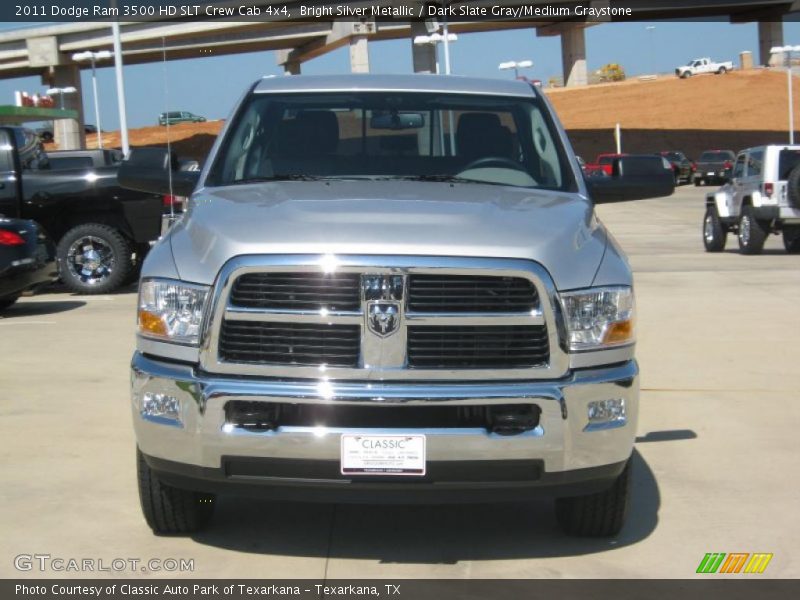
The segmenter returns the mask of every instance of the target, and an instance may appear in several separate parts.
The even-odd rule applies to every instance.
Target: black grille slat
[[[437,326],[412,326],[408,328],[408,362],[410,367],[435,369],[440,368],[529,368],[543,366],[549,362],[549,347],[546,325],[536,326],[455,326],[451,327]]]
[[[360,274],[327,275],[319,273],[248,273],[236,278],[230,294],[230,304],[237,307],[285,310],[318,310],[323,309],[345,311],[354,311],[360,309]]]
[[[525,312],[538,309],[539,305],[538,293],[532,282],[524,278],[484,276],[436,275],[420,275],[409,275],[408,282],[408,309],[414,312],[485,312],[490,313]]]
[[[357,368],[360,350],[360,327],[356,325],[329,325],[234,321],[223,321],[220,334],[219,347],[220,358],[227,361],[254,364],[313,366],[325,364],[338,367]]]

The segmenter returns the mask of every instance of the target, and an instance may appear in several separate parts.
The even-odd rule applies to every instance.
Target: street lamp
[[[69,94],[76,93],[77,89],[72,86],[67,87],[54,87],[50,88],[46,91],[47,95],[56,95],[60,96],[60,109],[64,111],[64,95]]]
[[[787,65],[788,104],[789,121],[790,144],[794,145],[794,118],[793,93],[792,53],[800,52],[800,46],[795,46],[787,45],[785,46],[778,46],[771,48],[771,54],[782,53],[786,57]]]
[[[645,28],[650,34],[650,52],[651,74],[656,75],[655,59],[655,55],[654,34],[656,27],[651,25]]]
[[[111,51],[104,50],[96,52],[88,51],[72,54],[73,60],[77,62],[90,61],[92,70],[92,81],[96,123],[98,148],[103,148],[102,132],[100,118],[99,100],[96,77],[96,61],[101,60],[110,59],[112,55]]]
[[[524,69],[533,67],[533,62],[530,60],[524,60],[522,61],[511,61],[503,62],[498,65],[498,70],[508,70],[513,69],[514,71],[515,79],[519,79],[519,69]]]

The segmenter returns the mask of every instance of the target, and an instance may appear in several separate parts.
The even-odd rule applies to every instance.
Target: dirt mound
[[[630,152],[651,152],[667,149],[677,149],[695,157],[706,148],[740,148],[765,143],[784,143],[788,137],[786,76],[784,72],[757,69],[719,76],[713,75],[697,76],[684,81],[670,76],[648,81],[635,79],[620,83],[596,85],[583,88],[546,90],[568,132],[577,152],[590,159],[599,152],[614,150],[613,128],[618,121],[623,129],[623,150]],[[181,158],[204,159],[222,126],[222,120],[202,123],[173,125],[169,130],[171,143]],[[131,146],[167,145],[167,127],[154,126],[129,130]],[[105,147],[120,147],[118,132],[103,133]],[[92,135],[86,137],[88,147],[96,147],[96,136]],[[795,93],[800,99],[800,79],[795,84]]]

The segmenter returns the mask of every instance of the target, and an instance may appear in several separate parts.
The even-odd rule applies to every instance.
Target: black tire
[[[762,252],[768,233],[767,229],[756,219],[754,208],[749,204],[742,207],[738,228],[738,233],[739,249],[741,254],[750,255],[755,255]]]
[[[625,522],[629,502],[630,488],[631,460],[629,459],[623,471],[609,488],[605,491],[583,496],[560,498],[556,499],[556,514],[559,525],[569,535],[592,537],[607,537],[617,535],[621,530]]]
[[[800,209],[800,165],[797,165],[790,173],[787,179],[787,183],[789,204],[795,208]]]
[[[727,232],[721,223],[716,206],[708,206],[705,215],[703,223],[703,240],[706,252],[720,252],[724,250],[727,238]]]
[[[722,75],[726,74],[727,72],[727,71],[726,67],[720,67],[717,72],[717,74]]]
[[[19,296],[8,296],[6,297],[0,298],[0,312],[10,307],[18,300]]]
[[[800,253],[800,226],[788,226],[783,228],[782,234],[784,246],[787,252],[792,254],[796,254]]]
[[[141,451],[137,447],[137,478],[141,507],[146,523],[156,535],[173,534],[189,534],[202,530],[210,521],[213,515],[215,503],[215,495],[189,490],[178,489],[160,482],[146,461]]]
[[[133,266],[131,244],[117,229],[107,225],[96,223],[87,223],[73,228],[62,237],[57,246],[57,253],[61,280],[72,291],[83,294],[99,294],[112,292],[125,283]],[[91,264],[90,271],[80,270],[78,264]],[[86,261],[88,256],[93,262],[79,262],[79,260]],[[82,241],[89,242],[81,246]]]
[[[701,180],[699,179],[694,179],[694,186],[697,187],[701,187]]]

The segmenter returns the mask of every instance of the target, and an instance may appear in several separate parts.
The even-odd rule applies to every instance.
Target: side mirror
[[[591,196],[595,204],[599,204],[662,197],[671,195],[674,191],[674,175],[672,169],[666,167],[664,159],[660,156],[644,155],[630,155],[614,158],[611,177],[588,178],[586,182]]]
[[[177,196],[190,196],[199,181],[199,170],[183,170],[174,152],[170,153],[164,148],[133,148],[128,158],[123,161],[118,172],[118,182],[122,187],[143,192],[159,194],[169,194]]]

